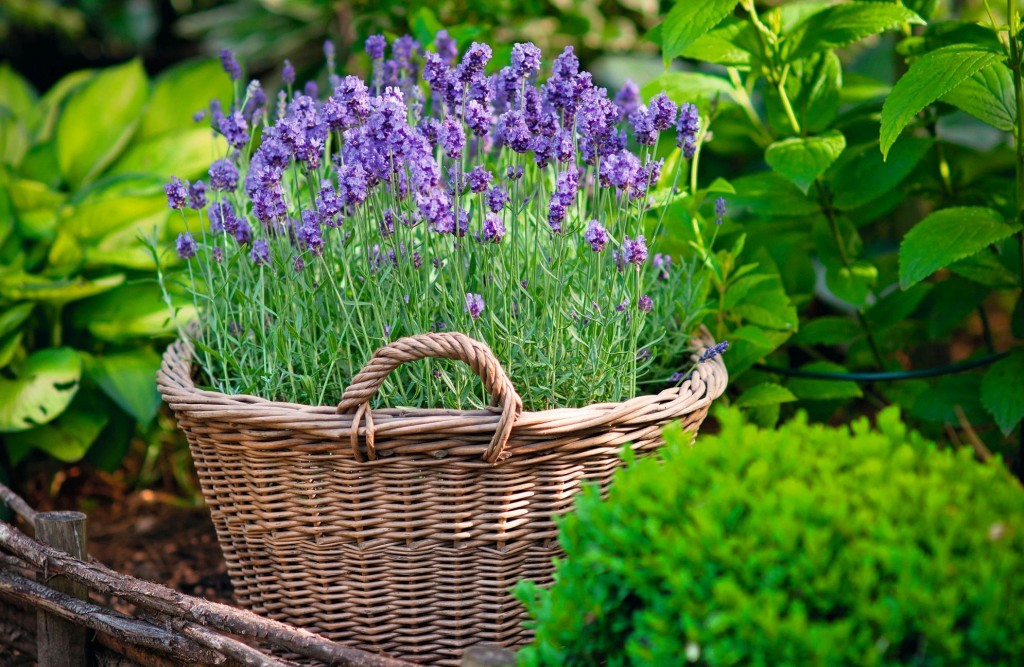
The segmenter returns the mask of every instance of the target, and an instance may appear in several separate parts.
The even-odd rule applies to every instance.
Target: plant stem
[[[1020,46],[1015,32],[1017,23],[1016,0],[1008,0],[1007,7],[1008,38],[1010,51],[1010,63],[1013,79],[1016,104],[1015,150],[1016,160],[1017,220],[1018,224],[1024,223],[1024,85],[1022,85],[1021,58]],[[1017,233],[1020,247],[1020,286],[1024,289],[1024,229]],[[1024,291],[1022,292],[1020,299],[1024,299]]]

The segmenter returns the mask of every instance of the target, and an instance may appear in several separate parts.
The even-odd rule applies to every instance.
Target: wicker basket
[[[682,386],[619,403],[594,404],[583,408],[524,412],[517,392],[487,346],[459,333],[434,333],[400,339],[379,349],[345,392],[338,409],[267,401],[261,398],[198,390],[192,381],[191,346],[180,340],[165,353],[157,384],[188,439],[239,604],[257,612],[371,650],[429,664],[456,665],[463,648],[482,641],[512,646],[529,638],[522,626],[524,610],[508,591],[521,577],[549,583],[558,547],[553,517],[570,510],[574,495],[586,480],[608,484],[625,443],[644,453],[660,446],[660,428],[674,419],[695,434],[713,400],[723,393],[728,377],[720,358],[702,364]],[[367,404],[385,377],[400,364],[428,357],[462,360],[484,381],[493,399],[491,409],[468,411],[402,408],[370,410]],[[713,344],[705,332],[700,347]]]

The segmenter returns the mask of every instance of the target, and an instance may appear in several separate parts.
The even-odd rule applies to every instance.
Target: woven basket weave
[[[728,374],[719,357],[701,365],[681,386],[619,403],[594,404],[583,408],[524,412],[516,390],[487,346],[459,333],[433,333],[400,339],[379,349],[343,395],[340,406],[306,406],[196,389],[192,379],[191,346],[180,340],[167,349],[158,378],[159,389],[186,434],[239,603],[252,610],[363,648],[429,664],[456,665],[464,647],[482,642],[516,645],[529,637],[522,627],[524,609],[507,591],[521,578],[550,583],[553,557],[560,554],[553,517],[567,512],[582,482],[592,480],[606,486],[620,461],[620,448],[629,442],[640,453],[659,447],[661,427],[676,419],[695,435],[711,404],[725,389]],[[466,362],[490,390],[493,407],[487,410],[369,409],[367,404],[387,375],[399,365],[430,356]],[[697,343],[704,348],[714,343],[705,333]]]

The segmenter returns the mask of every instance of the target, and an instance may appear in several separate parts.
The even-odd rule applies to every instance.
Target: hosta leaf
[[[812,15],[793,29],[789,37],[788,62],[799,60],[815,53],[848,45],[864,38],[893,28],[903,24],[923,24],[924,22],[915,12],[900,5],[875,2],[849,2],[832,6]]]
[[[168,133],[145,140],[134,142],[110,170],[110,174],[154,174],[168,180],[173,174],[187,180],[204,176],[213,161],[226,154],[228,145],[221,135],[216,136],[207,128],[195,128]]]
[[[1019,348],[1008,357],[993,364],[984,375],[981,385],[981,401],[986,410],[995,418],[996,422],[1004,434],[1009,434],[1024,417],[1024,355]]]
[[[17,453],[11,459],[23,458],[24,454],[34,448],[45,452],[54,458],[65,463],[73,463],[82,460],[109,420],[108,414],[94,405],[80,405],[81,401],[77,398],[75,403],[55,420],[47,424],[25,431],[8,435],[5,439],[10,450]]]
[[[24,431],[49,422],[59,416],[67,407],[77,392],[82,369],[80,356],[71,348],[62,347],[39,350],[29,356],[19,374],[12,380],[0,377],[0,432]]]
[[[906,289],[929,276],[936,271],[962,259],[978,252],[990,244],[1014,234],[1014,227],[1006,223],[1000,213],[992,209],[979,207],[951,207],[933,213],[917,224],[906,234],[900,247],[899,258],[899,273],[901,288]]]
[[[926,54],[912,63],[908,71],[897,82],[883,104],[881,119],[880,146],[884,157],[890,149],[902,131],[923,108],[950,92],[978,72],[1002,59],[1001,54],[971,45],[956,44],[944,47]]]
[[[116,287],[124,282],[125,278],[124,274],[114,274],[93,280],[78,277],[61,280],[52,280],[32,274],[17,273],[9,275],[0,276],[0,296],[13,300],[47,301],[51,303],[62,304],[100,294]]]
[[[998,129],[1009,132],[1014,129],[1016,121],[1015,95],[1011,70],[1003,63],[995,62],[977,72],[951,91],[941,97],[942,101],[953,105],[984,122]]]
[[[156,387],[155,378],[161,362],[160,356],[147,346],[135,350],[111,353],[93,358],[87,367],[87,374],[115,403],[145,428],[155,418],[161,403],[161,397]]]
[[[660,32],[663,56],[666,66],[676,57],[680,55],[697,39],[711,30],[733,11],[738,4],[738,0],[704,0],[697,2],[690,0],[677,0],[662,25]]]
[[[765,160],[772,169],[793,183],[806,194],[811,186],[839,156],[845,148],[845,139],[840,132],[833,130],[815,137],[785,139],[774,143],[766,149]]]
[[[212,99],[218,99],[226,106],[232,98],[232,87],[230,79],[223,73],[219,59],[205,59],[200,61],[184,62],[162,72],[153,82],[153,89],[139,127],[137,139],[144,140],[169,132],[196,129],[204,129],[207,135],[211,134],[208,127],[200,127],[192,119],[194,112],[205,109]]]

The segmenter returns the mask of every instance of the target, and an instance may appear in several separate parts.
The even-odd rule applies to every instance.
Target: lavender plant
[[[236,85],[231,108],[211,107],[211,122],[232,148],[209,168],[209,185],[172,180],[166,187],[168,201],[192,227],[177,239],[176,250],[201,319],[190,331],[204,382],[218,390],[302,403],[333,403],[377,347],[400,336],[433,331],[459,331],[486,342],[504,365],[529,410],[632,398],[644,384],[679,382],[691,368],[680,368],[709,291],[704,269],[711,251],[701,242],[688,262],[658,252],[669,202],[688,195],[678,187],[690,181],[691,161],[703,136],[696,108],[676,105],[662,93],[644,105],[631,85],[612,98],[580,66],[570,47],[554,60],[549,78],[540,83],[541,52],[534,44],[515,44],[509,65],[488,76],[491,47],[474,42],[460,58],[454,43],[442,31],[429,51],[406,35],[389,45],[382,35],[365,42],[374,67],[369,81],[336,74],[327,48],[330,94],[321,100],[312,81],[299,93],[290,74],[272,107],[258,81],[241,90],[241,69],[230,53],[223,53],[224,68]],[[478,380],[454,363],[432,360],[400,368],[383,387],[381,399],[392,405],[469,407],[488,403]],[[669,170],[659,152],[663,132],[677,145]]]

